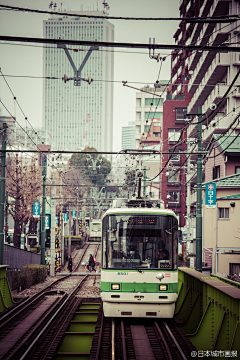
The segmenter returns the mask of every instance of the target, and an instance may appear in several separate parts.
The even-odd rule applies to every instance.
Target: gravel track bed
[[[22,291],[16,290],[12,290],[12,297],[17,298],[30,297],[38,292],[47,286],[53,283],[59,279],[59,275],[53,277],[47,276],[46,280],[42,283],[34,285],[29,288]],[[83,286],[83,295],[80,296],[89,297],[93,297],[100,296],[100,277],[91,276],[92,279],[88,279]],[[68,292],[75,287],[80,280],[80,277],[73,276],[68,279],[64,281],[58,283],[54,289],[56,289]],[[80,265],[77,271],[78,272],[84,273],[88,274],[87,267],[88,262],[90,254],[94,254],[96,250],[97,246],[96,244],[91,244],[87,250],[82,262],[85,262],[85,266]],[[84,248],[75,251],[73,255],[73,269],[77,264],[84,251]],[[101,249],[100,246],[96,258],[96,264],[95,268],[99,274],[101,271]]]
[[[84,283],[80,290],[78,291],[77,296],[87,298],[91,298],[91,297],[95,298],[96,297],[100,297],[100,285],[101,281],[100,276],[89,276]]]

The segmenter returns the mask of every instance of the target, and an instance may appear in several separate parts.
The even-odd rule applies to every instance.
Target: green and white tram
[[[94,219],[90,221],[89,239],[89,241],[101,241],[102,229],[102,224],[101,219]]]
[[[162,318],[172,318],[174,315],[175,305],[178,294],[178,258],[177,254],[178,240],[178,221],[174,211],[161,209],[157,207],[151,207],[143,201],[138,203],[137,207],[133,204],[125,208],[111,208],[104,215],[102,219],[102,248],[101,293],[103,304],[104,315],[107,317],[139,317]]]

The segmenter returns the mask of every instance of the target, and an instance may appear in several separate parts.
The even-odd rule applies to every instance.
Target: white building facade
[[[136,122],[132,121],[128,123],[128,126],[126,126],[122,127],[122,149],[135,149],[135,123]]]
[[[166,98],[166,92],[163,92],[168,82],[167,80],[160,80],[157,88],[151,87],[148,85],[140,90],[142,91],[136,93],[136,107],[135,130],[135,148],[139,150],[141,142],[140,140],[141,136],[146,136],[147,131],[150,130],[151,124],[151,119],[160,119],[160,123],[162,123],[163,109],[163,103]]]
[[[77,148],[83,148],[87,145],[94,147],[99,151],[112,151],[113,133],[113,81],[113,75],[114,55],[113,50],[107,51],[102,47],[92,52],[81,72],[81,78],[88,79],[89,75],[94,81],[89,85],[86,81],[81,81],[81,86],[75,86],[73,81],[62,82],[65,73],[69,79],[74,76],[74,71],[63,49],[49,43],[44,49],[43,60],[43,71],[44,77],[55,77],[58,79],[44,79],[43,88],[43,127],[46,128],[51,140],[52,149],[61,150],[74,150]],[[105,19],[84,18],[78,17],[56,15],[45,21],[43,26],[44,38],[51,39],[56,39],[98,41],[114,41],[114,25]],[[79,68],[90,47],[82,46],[70,46],[65,44],[77,69]],[[73,12],[78,15],[103,15],[99,10],[94,12]]]

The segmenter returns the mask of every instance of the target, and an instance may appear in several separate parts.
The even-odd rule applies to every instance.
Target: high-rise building
[[[113,131],[113,81],[113,76],[114,54],[112,49],[108,49],[100,48],[92,52],[81,72],[81,78],[88,79],[89,75],[94,81],[89,85],[86,81],[81,81],[81,86],[75,86],[73,81],[70,80],[65,83],[62,79],[65,73],[68,78],[74,77],[74,72],[69,60],[64,50],[49,43],[44,49],[43,59],[44,69],[44,76],[43,93],[43,126],[48,132],[50,136],[52,149],[63,150],[74,150],[88,145],[95,148],[99,151],[112,151]],[[84,18],[80,15],[102,15],[101,11],[87,12],[74,12],[78,17],[54,15],[49,19],[44,22],[44,37],[48,39],[56,39],[98,41],[114,41],[114,25],[105,19]],[[79,68],[90,47],[82,46],[70,46],[66,44],[68,50],[77,69]],[[58,79],[48,79],[48,77],[55,77]]]
[[[135,149],[135,122],[133,121],[128,123],[128,126],[126,126],[122,127],[122,149]]]

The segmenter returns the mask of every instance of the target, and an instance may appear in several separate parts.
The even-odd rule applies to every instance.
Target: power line
[[[171,50],[175,49],[193,51],[193,50],[208,51],[215,51],[222,52],[220,51],[227,52],[225,51],[234,52],[239,52],[239,47],[215,46],[209,46],[187,45],[182,45],[170,44],[172,45],[164,44],[150,44],[128,43],[113,42],[99,41],[75,40],[63,39],[54,39],[38,38],[7,36],[0,35],[0,40],[2,41],[27,42],[32,43],[55,44],[66,44],[84,46],[92,46],[109,47],[114,48],[116,47],[146,49],[152,50],[153,49],[164,49]]]
[[[180,17],[176,18],[172,17],[166,18],[157,17],[159,18],[137,17],[120,17],[105,15],[107,16],[89,15],[84,15],[75,13],[71,13],[59,11],[48,11],[32,9],[5,5],[0,5],[1,8],[5,8],[2,10],[7,10],[7,9],[11,10],[44,14],[55,15],[68,16],[72,17],[85,18],[107,19],[122,20],[134,20],[141,21],[139,20],[154,21],[180,21],[184,20],[187,22],[215,22],[216,20],[219,22],[233,22],[240,18],[236,15],[226,15],[215,17],[196,17],[192,18],[188,17]]]

